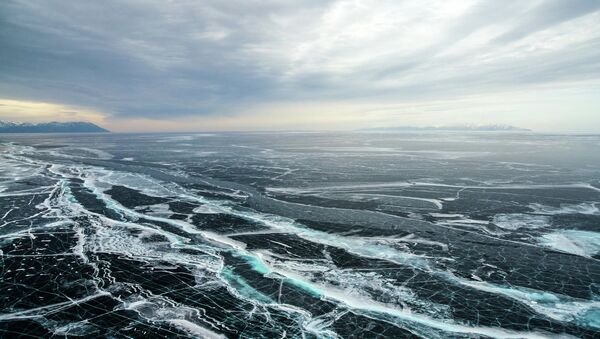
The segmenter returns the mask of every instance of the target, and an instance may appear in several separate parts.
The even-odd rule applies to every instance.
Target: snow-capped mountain
[[[526,132],[531,130],[514,126],[502,124],[478,125],[467,124],[465,125],[437,126],[429,126],[423,127],[407,126],[385,127],[361,129],[361,131],[387,132],[404,131],[471,131],[510,132]]]
[[[0,133],[88,133],[109,132],[109,131],[92,123],[86,122],[56,122],[40,123],[34,124],[30,123],[10,122],[0,121]]]

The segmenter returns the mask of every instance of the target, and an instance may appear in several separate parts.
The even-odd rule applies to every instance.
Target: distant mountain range
[[[359,129],[359,131],[372,132],[396,132],[419,131],[466,131],[464,132],[473,131],[478,131],[515,132],[519,131],[521,132],[532,131],[529,129],[521,128],[509,125],[498,124],[496,125],[466,125],[444,126],[434,126],[422,127],[406,126],[386,127]]]
[[[6,122],[0,121],[0,133],[100,133],[109,132],[109,131],[92,123],[86,122],[54,122],[31,124],[33,123],[28,123]]]

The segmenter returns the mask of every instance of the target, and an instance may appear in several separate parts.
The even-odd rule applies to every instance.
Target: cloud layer
[[[235,117],[258,114],[263,118],[284,119],[279,127],[284,128],[289,116],[289,128],[321,121],[315,115],[330,115],[323,120],[335,124],[333,117],[370,124],[403,123],[403,116],[414,121],[473,120],[476,114],[487,114],[484,120],[514,120],[515,114],[558,114],[555,107],[544,108],[537,93],[565,97],[564,106],[576,99],[589,103],[579,108],[583,122],[599,105],[592,98],[600,86],[600,0],[477,1],[315,1],[149,1],[133,0],[77,1],[5,0],[0,6],[0,99],[44,102],[80,107],[104,113],[111,120],[203,121],[206,125],[219,119],[235,122]],[[514,107],[489,103],[516,97]],[[468,113],[474,103],[480,103],[476,112]],[[307,117],[304,124],[298,121],[304,113]],[[431,106],[440,112],[432,115]]]

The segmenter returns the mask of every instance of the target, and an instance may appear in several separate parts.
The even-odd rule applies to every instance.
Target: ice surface
[[[18,333],[30,336],[151,337],[339,338],[360,337],[496,337],[500,338],[597,337],[599,332],[600,237],[594,228],[598,215],[600,165],[590,153],[572,170],[553,162],[557,154],[534,135],[517,137],[467,137],[436,140],[420,137],[321,134],[289,134],[102,135],[92,138],[48,135],[0,141],[0,336],[9,337]],[[537,145],[530,164],[518,153],[506,155],[505,143]],[[586,141],[574,139],[571,146],[586,149]]]
[[[505,229],[510,230],[514,230],[522,228],[527,228],[534,229],[548,227],[551,223],[551,219],[546,216],[542,216],[519,213],[517,214],[498,214],[494,216],[493,223],[498,226]]]
[[[594,256],[600,252],[600,233],[575,230],[563,230],[558,232],[543,235],[538,241],[545,246],[547,246],[562,251],[588,257]]]

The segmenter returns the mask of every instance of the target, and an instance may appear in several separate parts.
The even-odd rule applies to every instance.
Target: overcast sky
[[[339,129],[403,125],[510,124],[542,131],[600,131],[600,0],[436,1],[332,1],[316,0],[296,1],[218,0],[214,1],[116,0],[89,1],[71,0],[1,0],[0,5],[0,120],[42,121],[55,120],[90,120],[117,131],[157,131]]]

